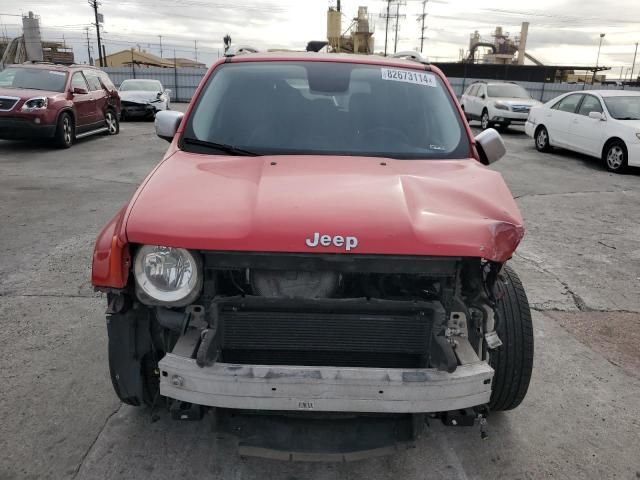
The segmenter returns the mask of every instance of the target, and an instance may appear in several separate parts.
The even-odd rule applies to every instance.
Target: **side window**
[[[478,89],[477,96],[480,97],[483,95],[487,96],[486,95],[486,86],[487,85],[481,84]]]
[[[471,96],[477,96],[477,93],[479,88],[479,84],[476,84],[472,86],[470,93]]]
[[[89,85],[89,90],[92,91],[98,91],[103,89],[97,74],[95,72],[89,71],[85,71],[84,73],[87,81]]]
[[[578,104],[583,96],[584,95],[578,94],[574,94],[568,96],[564,98],[553,107],[558,110],[570,113],[575,113]]]
[[[108,90],[111,91],[117,90],[116,89],[114,85],[107,74],[103,72],[100,72],[99,76],[103,86]]]
[[[597,112],[602,113],[603,109],[599,99],[591,95],[585,95],[584,99],[582,103],[578,112],[581,115],[588,116],[590,112]]]
[[[71,81],[71,89],[78,88],[88,89],[88,87],[84,77],[81,72],[77,72],[73,74]]]
[[[474,88],[475,90],[475,85],[472,84],[466,89],[465,94],[468,96],[472,96],[473,94]]]

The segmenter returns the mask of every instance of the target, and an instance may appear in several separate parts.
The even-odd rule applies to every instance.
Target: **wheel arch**
[[[607,149],[610,144],[615,141],[618,141],[622,143],[626,151],[628,152],[628,148],[625,141],[621,138],[617,136],[613,136],[609,138],[603,143],[603,145],[601,151],[601,158],[605,159],[606,151]]]
[[[72,107],[68,106],[65,106],[58,111],[56,118],[56,127],[60,118],[63,113],[68,113],[71,117],[72,120],[74,124],[75,127],[76,123],[76,119],[75,114],[73,111]]]

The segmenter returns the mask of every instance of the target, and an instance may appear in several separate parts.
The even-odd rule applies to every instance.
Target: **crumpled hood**
[[[357,247],[350,249],[349,254],[378,254],[482,257],[497,261],[506,261],[510,257],[523,236],[522,218],[500,174],[481,165],[474,160],[397,160],[360,157],[306,156],[242,157],[203,155],[178,151],[156,169],[134,196],[126,222],[126,234],[129,242],[218,251],[297,252],[316,253],[347,253],[345,245],[313,246],[314,234],[357,238]]]
[[[146,104],[158,100],[157,93],[159,92],[139,91],[132,91],[120,91],[119,94],[121,101],[125,101]]]

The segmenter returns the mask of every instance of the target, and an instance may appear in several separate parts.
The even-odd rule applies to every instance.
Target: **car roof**
[[[122,83],[131,81],[140,82],[146,82],[161,83],[159,80],[155,79],[140,79],[136,78],[136,79],[131,78],[129,79],[124,79]]]
[[[90,69],[100,71],[98,68],[90,65],[75,64],[67,65],[45,62],[24,62],[26,63],[6,65],[9,67],[17,67],[34,69],[51,70],[57,71],[66,72],[73,70],[84,69]]]
[[[622,90],[587,90],[586,92],[599,94],[600,96],[605,97],[628,96],[640,96],[640,91]]]
[[[364,64],[416,69],[417,68],[440,71],[436,68],[416,61],[399,58],[386,57],[378,55],[366,55],[339,53],[295,52],[276,52],[245,53],[229,57],[232,63],[268,61],[290,61],[313,62],[328,62],[347,63]]]

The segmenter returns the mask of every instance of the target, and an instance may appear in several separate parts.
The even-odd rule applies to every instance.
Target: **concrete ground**
[[[210,432],[210,422],[176,423],[163,414],[154,422],[147,410],[120,405],[110,386],[106,355],[105,300],[92,292],[89,281],[92,244],[100,229],[126,200],[165,151],[167,144],[154,136],[151,122],[123,123],[120,136],[87,138],[69,150],[0,141],[0,379],[0,478],[139,479],[143,478],[290,479],[437,479],[640,478],[640,389],[638,344],[640,328],[640,171],[619,175],[607,174],[596,160],[569,153],[540,154],[534,150],[532,141],[516,130],[504,135],[510,153],[494,167],[503,173],[525,217],[528,233],[513,262],[525,283],[534,311],[536,349],[535,368],[528,396],[518,410],[490,416],[488,440],[481,440],[478,428],[446,428],[436,421],[414,449],[393,456],[344,464],[297,464],[239,458],[233,448]]]

